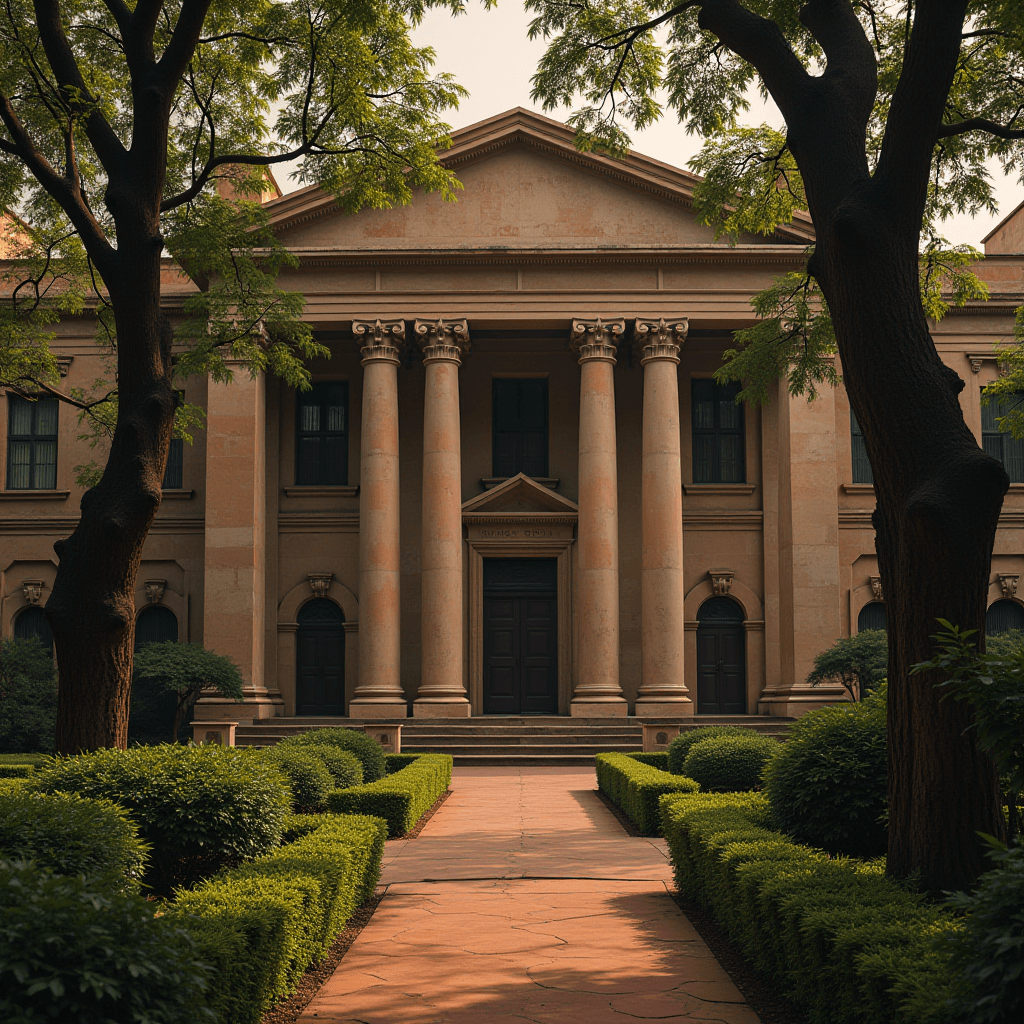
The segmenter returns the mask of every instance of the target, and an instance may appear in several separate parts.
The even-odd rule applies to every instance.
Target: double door
[[[484,665],[483,714],[515,715],[520,714],[554,714],[558,712],[557,663],[557,600],[554,592],[489,593],[484,593]]]
[[[739,715],[746,714],[744,638],[742,623],[706,625],[702,622],[697,631],[697,713],[711,715]]]

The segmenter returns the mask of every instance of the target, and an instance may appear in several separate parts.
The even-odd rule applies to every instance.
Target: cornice
[[[579,516],[574,514],[541,512],[527,513],[495,512],[490,513],[464,513],[462,517],[463,524],[483,526],[494,524],[521,525],[543,525],[576,524]]]

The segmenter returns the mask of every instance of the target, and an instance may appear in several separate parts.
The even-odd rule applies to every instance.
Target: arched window
[[[14,622],[14,636],[22,639],[38,638],[45,648],[52,652],[53,646],[53,636],[43,609],[37,606],[29,606],[19,613]]]
[[[316,598],[305,604],[298,613],[296,684],[296,716],[321,715],[339,716],[344,714],[344,694],[345,690],[343,613],[334,602],[325,598]]]
[[[887,630],[887,613],[886,606],[880,602],[871,602],[862,607],[858,616],[857,628],[859,633],[865,630]]]
[[[159,605],[151,605],[143,610],[139,615],[136,622],[135,637],[135,650],[146,644],[152,643],[178,640],[178,624],[176,616],[169,608]]]
[[[711,597],[702,604],[697,613],[697,714],[732,715],[746,714],[745,640],[742,608],[729,597]]]
[[[1024,609],[1017,602],[1010,600],[999,600],[989,607],[986,616],[986,635],[994,635],[1003,633],[1013,630],[1024,630]]]

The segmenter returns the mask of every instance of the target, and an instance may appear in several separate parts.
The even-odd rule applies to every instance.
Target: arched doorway
[[[857,627],[858,633],[867,630],[887,630],[887,612],[886,607],[883,603],[875,601],[863,606],[859,613]]]
[[[172,641],[177,641],[179,637],[178,624],[176,616],[169,608],[159,605],[152,605],[147,607],[137,616],[135,634],[135,649],[137,650],[145,644]]]
[[[740,715],[746,713],[745,641],[742,610],[736,602],[726,597],[713,597],[703,603],[697,613],[697,714],[714,715]]]
[[[19,613],[14,622],[14,637],[24,639],[37,638],[48,651],[52,652],[53,646],[53,636],[43,609],[37,606],[29,606]]]
[[[296,715],[340,716],[344,714],[344,695],[345,691],[343,614],[335,603],[325,598],[316,598],[303,606],[298,613],[296,684]]]
[[[1024,609],[1015,601],[1003,599],[993,603],[988,609],[986,616],[986,635],[995,635],[1014,630],[1024,630]]]

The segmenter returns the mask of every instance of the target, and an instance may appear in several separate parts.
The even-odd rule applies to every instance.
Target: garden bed
[[[632,820],[642,835],[658,835],[660,824],[659,799],[664,794],[696,791],[699,787],[692,779],[670,773],[638,759],[651,756],[616,753],[598,753],[595,759],[599,790]]]

